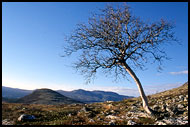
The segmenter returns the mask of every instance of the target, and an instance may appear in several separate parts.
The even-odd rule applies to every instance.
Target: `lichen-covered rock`
[[[31,115],[22,114],[18,119],[18,121],[34,121],[36,119],[35,116]]]

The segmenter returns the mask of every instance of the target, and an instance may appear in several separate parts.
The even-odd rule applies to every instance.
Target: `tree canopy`
[[[129,6],[123,4],[123,6],[115,8],[111,6],[107,6],[105,9],[101,9],[101,13],[99,14],[94,13],[89,19],[87,24],[77,24],[77,27],[73,33],[69,36],[68,36],[66,41],[68,45],[64,46],[65,56],[71,55],[74,52],[80,51],[80,56],[74,65],[75,68],[80,71],[84,74],[87,80],[87,84],[95,75],[98,69],[102,69],[106,72],[114,72],[116,80],[120,76],[126,77],[127,72],[122,66],[122,64],[126,64],[130,67],[135,68],[144,69],[147,62],[158,62],[160,68],[163,60],[168,59],[166,52],[162,49],[162,45],[168,42],[177,41],[176,37],[175,39],[173,28],[174,28],[174,24],[163,19],[157,22],[149,23],[151,22],[146,22],[135,16],[131,12]]]

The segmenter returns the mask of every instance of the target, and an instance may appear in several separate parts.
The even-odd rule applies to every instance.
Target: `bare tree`
[[[79,52],[80,56],[75,64],[74,62],[74,67],[81,72],[86,78],[87,83],[89,83],[99,69],[103,69],[107,72],[114,72],[116,78],[119,76],[123,76],[125,77],[127,73],[133,78],[137,85],[143,103],[143,107],[148,114],[153,114],[153,110],[149,108],[147,98],[144,92],[140,81],[137,76],[133,70],[137,68],[144,70],[144,64],[151,61],[148,60],[153,60],[153,62],[158,62],[160,67],[163,60],[167,58],[166,54],[163,50],[161,46],[167,42],[173,41],[177,41],[172,30],[174,28],[173,24],[166,21],[162,19],[160,21],[152,23],[147,23],[141,20],[140,18],[133,16],[128,5],[124,5],[116,8],[112,6],[108,6],[104,9],[101,9],[101,14],[94,14],[89,18],[88,23],[84,24],[78,24],[76,29],[71,35],[67,37],[65,47],[64,46],[65,56],[69,56],[74,52]]]

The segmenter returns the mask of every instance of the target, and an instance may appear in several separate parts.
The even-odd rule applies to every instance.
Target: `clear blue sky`
[[[134,81],[130,78],[130,82],[126,80],[123,80],[119,82],[113,82],[113,78],[107,78],[100,72],[93,84],[86,85],[84,83],[84,78],[69,66],[77,58],[74,56],[67,58],[60,57],[64,43],[64,35],[69,35],[74,29],[77,23],[87,22],[91,12],[98,11],[98,8],[103,8],[108,4],[118,5],[123,3],[92,2],[54,2],[48,2],[44,3],[38,2],[16,2],[18,3],[10,2],[3,2],[2,7],[2,81],[2,85],[15,88],[29,89],[44,88],[50,88],[55,90],[59,89],[66,90],[82,89],[91,90],[99,90],[114,91],[121,94],[138,96],[137,86]],[[131,8],[132,13],[137,16],[139,16],[144,20],[156,21],[162,18],[173,21],[177,24],[175,29],[176,35],[181,41],[182,45],[168,45],[164,47],[168,55],[173,60],[164,62],[164,70],[160,73],[157,72],[155,64],[148,64],[147,66],[148,70],[144,71],[136,70],[136,73],[142,83],[143,87],[145,90],[146,94],[149,94],[175,87],[176,87],[188,81],[188,2],[176,2],[171,3],[167,2],[129,2],[128,4]]]

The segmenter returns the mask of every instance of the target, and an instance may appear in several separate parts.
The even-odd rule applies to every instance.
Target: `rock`
[[[110,111],[111,113],[115,113],[115,111],[113,110]]]
[[[187,105],[186,110],[188,110],[188,106]]]
[[[26,110],[26,108],[22,108],[22,110]]]
[[[180,95],[179,98],[182,102],[184,100],[184,96],[182,95]]]
[[[2,120],[2,125],[13,125],[14,123],[15,122],[8,120],[10,119],[6,119]]]
[[[113,105],[112,104],[108,104],[107,106],[109,109],[113,107]]]
[[[170,125],[175,123],[175,119],[174,118],[166,119],[166,118],[162,120],[165,122],[165,123]]]
[[[162,121],[158,121],[154,124],[159,125],[166,125],[166,123]]]
[[[131,106],[132,111],[133,110],[136,110],[138,108],[135,106]]]
[[[185,96],[184,101],[188,101],[188,100]]]
[[[90,111],[90,109],[86,107],[82,107],[84,108],[81,108],[80,112],[86,112]]]
[[[131,120],[129,120],[127,124],[128,125],[135,125],[136,123]]]
[[[177,104],[179,105],[177,107],[180,109],[185,107],[181,104]]]
[[[96,122],[92,119],[89,119],[89,122]]]
[[[158,105],[154,105],[153,108],[153,110],[158,110],[160,107]]]
[[[175,97],[174,99],[173,97],[172,102],[175,103],[176,101]]]
[[[115,125],[116,120],[111,120],[109,123],[109,125]]]
[[[172,104],[170,103],[166,103],[166,106],[170,106]]]
[[[35,120],[35,116],[31,115],[22,114],[18,119],[18,121],[34,121]]]
[[[68,114],[68,118],[69,117],[73,116],[70,114],[72,113]]]
[[[181,118],[177,118],[177,120],[176,120],[178,125],[183,125],[188,124],[188,121],[184,121],[183,118],[179,117]]]
[[[114,102],[112,101],[105,101],[108,103]]]
[[[124,119],[126,117],[122,115],[121,118]]]
[[[167,106],[164,104],[161,106],[161,109],[165,111]]]
[[[173,111],[168,107],[166,107],[166,111],[171,112]]]
[[[187,116],[183,118],[184,121],[188,121],[188,116]]]
[[[119,119],[119,117],[111,115],[107,115],[109,116],[106,116],[106,118],[111,119]]]
[[[170,97],[166,97],[167,100],[172,98]]]
[[[149,118],[152,117],[146,113],[142,112],[138,114],[138,117],[142,117]]]

